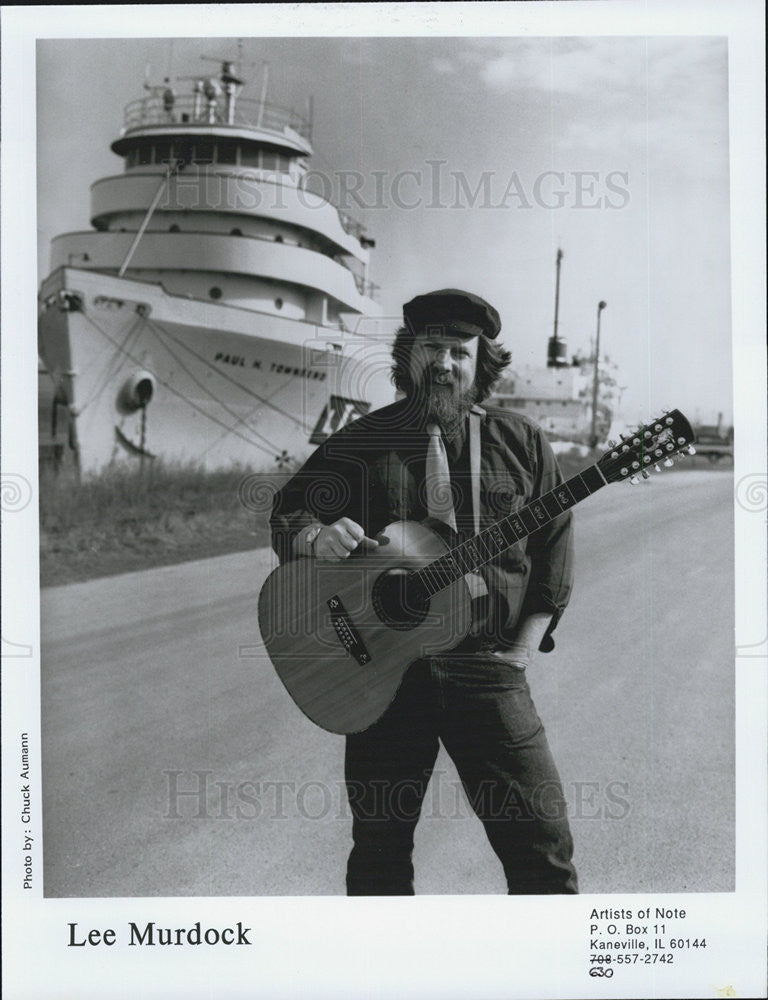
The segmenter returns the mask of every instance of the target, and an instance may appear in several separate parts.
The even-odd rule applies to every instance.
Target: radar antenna
[[[220,73],[220,80],[225,86],[229,84],[237,86],[243,86],[245,82],[240,76],[235,74],[235,66],[238,66],[237,73],[241,72],[239,65],[239,60],[227,60],[216,57],[211,57],[202,55],[200,60],[204,61],[217,63],[221,66]]]
[[[221,67],[218,79],[211,76],[202,79],[196,89],[202,89],[208,102],[208,113],[209,121],[213,122],[216,118],[216,108],[218,97],[223,89],[225,97],[225,121],[229,124],[234,124],[236,99],[244,85],[244,80],[235,73],[235,61],[202,55],[200,60],[218,63]]]

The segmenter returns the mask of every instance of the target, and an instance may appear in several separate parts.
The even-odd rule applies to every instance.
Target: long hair
[[[499,344],[479,335],[478,342],[477,365],[474,383],[477,402],[481,402],[489,396],[502,373],[509,364],[512,357],[511,353]],[[410,359],[415,336],[405,325],[397,330],[392,350],[392,362],[391,379],[396,389],[409,397],[415,389],[410,370]]]

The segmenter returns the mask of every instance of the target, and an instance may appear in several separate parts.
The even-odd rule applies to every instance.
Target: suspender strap
[[[470,455],[472,502],[474,525],[474,533],[478,534],[480,530],[480,470],[481,448],[481,422],[485,412],[480,406],[472,406],[469,416]],[[478,573],[469,573],[464,576],[473,599],[486,596],[488,592],[485,582]]]
[[[481,422],[485,412],[480,406],[473,406],[470,412],[469,419],[470,449],[470,460],[473,516],[474,520],[474,533],[478,534],[480,530],[480,469],[481,447],[480,434]]]

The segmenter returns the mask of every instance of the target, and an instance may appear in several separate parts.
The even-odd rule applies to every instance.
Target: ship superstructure
[[[592,357],[576,357],[565,367],[525,365],[513,366],[513,371],[501,382],[493,399],[494,405],[515,410],[530,417],[542,427],[551,441],[569,442],[586,445],[590,440],[593,409],[593,373],[594,361]],[[599,441],[603,441],[609,436],[614,420],[614,414],[620,403],[621,389],[618,385],[616,365],[601,359],[599,374],[599,398],[597,407],[596,430]]]
[[[192,77],[188,94],[175,92],[181,78],[167,81],[125,107],[123,130],[110,147],[123,161],[123,172],[98,179],[91,187],[91,230],[60,235],[52,241],[51,274],[40,288],[39,351],[56,386],[51,420],[54,431],[68,424],[67,443],[82,470],[96,470],[128,456],[159,457],[216,468],[235,462],[269,470],[299,462],[328,434],[353,417],[392,398],[386,343],[359,335],[367,319],[379,313],[366,277],[371,244],[360,226],[307,184],[312,146],[309,119],[265,101],[241,98],[242,82],[226,61],[218,77]]]

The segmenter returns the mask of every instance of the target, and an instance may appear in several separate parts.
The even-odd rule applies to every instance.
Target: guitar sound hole
[[[429,610],[430,602],[428,596],[406,569],[393,568],[380,575],[374,584],[372,592],[373,607],[381,621],[393,629],[405,631],[415,628],[423,622]]]

